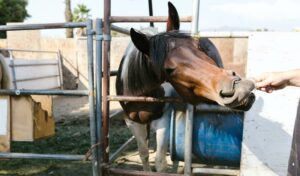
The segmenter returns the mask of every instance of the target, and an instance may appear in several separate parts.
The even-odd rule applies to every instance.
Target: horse
[[[166,32],[158,33],[151,32],[137,31],[133,29],[130,30],[131,43],[128,46],[122,59],[118,70],[116,82],[116,89],[117,95],[140,96],[144,96],[159,97],[177,95],[183,98],[184,101],[195,105],[202,102],[210,102],[238,110],[249,110],[255,100],[254,93],[250,92],[254,89],[254,83],[249,80],[240,78],[235,72],[224,69],[221,58],[214,44],[208,38],[196,38],[185,32],[179,30],[180,25],[178,13],[176,9],[172,3],[168,2],[168,7],[169,13]],[[149,162],[148,141],[147,141],[149,134],[148,129],[150,125],[156,132],[156,138],[157,142],[155,164],[156,171],[163,172],[167,169],[166,154],[168,146],[171,107],[170,103],[124,102],[120,103],[126,115],[125,122],[137,140],[138,148],[144,171],[151,171]]]

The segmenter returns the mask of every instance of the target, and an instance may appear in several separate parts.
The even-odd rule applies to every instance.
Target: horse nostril
[[[219,93],[222,98],[228,97],[232,97],[233,96],[235,91],[233,90],[221,90],[220,93]]]
[[[232,76],[236,76],[236,74],[233,70],[232,75]]]

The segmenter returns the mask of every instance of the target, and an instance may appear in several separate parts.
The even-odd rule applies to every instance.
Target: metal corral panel
[[[61,82],[60,67],[58,59],[51,59],[47,60],[45,59],[39,60],[35,60],[15,59],[5,58],[6,65],[10,67],[10,72],[9,72],[12,83],[11,88],[24,89],[56,89],[61,87]]]
[[[299,103],[300,92],[300,88],[289,87],[283,90],[277,91],[269,94],[258,91],[255,92],[257,98],[252,108],[245,116],[243,147],[241,171],[243,175],[252,176],[287,175],[288,163],[292,140],[292,136],[295,118],[297,115],[297,111]],[[271,32],[269,33],[254,33],[249,36],[248,52],[247,75],[249,77],[265,72],[274,71],[279,71],[291,69],[300,68],[300,33],[283,33]]]

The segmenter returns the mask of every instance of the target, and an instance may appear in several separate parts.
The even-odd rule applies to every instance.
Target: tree
[[[71,4],[71,0],[65,0],[65,21],[68,22],[72,22],[72,17]],[[66,37],[69,38],[73,38],[73,30],[72,28],[68,28],[67,30],[66,28]]]
[[[0,25],[6,25],[7,22],[22,22],[28,17],[30,17],[26,9],[26,7],[28,4],[27,0],[0,0]],[[0,32],[0,38],[6,38],[6,32]]]
[[[87,21],[90,16],[89,11],[90,13],[90,9],[88,9],[86,5],[82,4],[78,4],[76,8],[74,9],[73,14],[73,21],[76,22],[83,22]],[[86,34],[84,28],[79,28],[76,32],[77,35],[80,36],[85,36]]]
[[[90,16],[89,11],[90,13],[90,9],[88,9],[86,5],[82,4],[77,4],[77,6],[74,10],[73,15],[74,13],[73,17],[73,21],[76,22],[82,22],[87,21],[87,20]]]

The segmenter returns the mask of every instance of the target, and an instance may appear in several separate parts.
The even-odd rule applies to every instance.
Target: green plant
[[[78,4],[76,8],[74,9],[73,14],[73,21],[76,22],[83,22],[87,20],[90,16],[89,11],[90,13],[90,9],[88,9],[86,5],[82,4]]]

